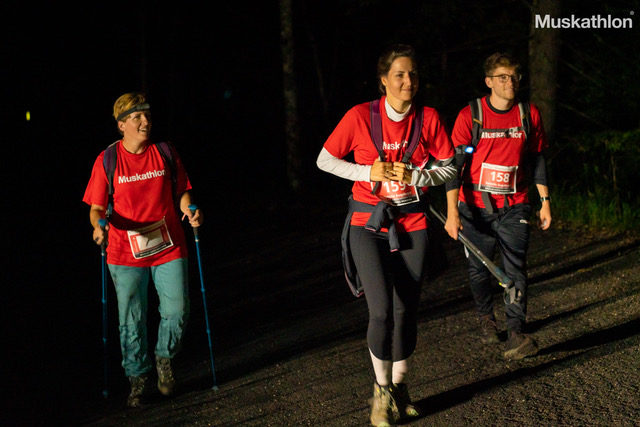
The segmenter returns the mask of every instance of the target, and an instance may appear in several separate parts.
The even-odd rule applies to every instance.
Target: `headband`
[[[119,114],[115,120],[120,121],[124,118],[130,114],[134,112],[141,111],[150,110],[150,106],[148,103],[144,103],[135,106]]]

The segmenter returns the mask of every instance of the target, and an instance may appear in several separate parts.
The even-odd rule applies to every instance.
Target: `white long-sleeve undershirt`
[[[370,182],[371,165],[362,165],[346,161],[331,155],[324,147],[318,156],[316,164],[321,170],[352,181],[361,181]],[[412,174],[411,185],[422,187],[427,186],[434,186],[441,185],[455,177],[457,172],[450,159],[446,159],[440,163],[447,165],[430,169],[412,168]]]
[[[321,170],[352,181],[363,181],[370,182],[371,169],[371,165],[362,165],[349,162],[331,155],[324,147],[317,158],[317,165]],[[444,166],[431,169],[423,169],[415,168],[410,165],[407,166],[412,169],[412,176],[411,185],[422,187],[427,186],[435,186],[443,184],[456,176],[457,170],[452,164],[452,158],[439,162]],[[409,113],[411,109],[410,107],[403,113],[396,112],[385,98],[385,108],[388,118],[394,121],[398,122],[404,119]]]
[[[317,159],[316,165],[317,163],[318,168],[326,172],[331,173],[339,177],[353,181],[364,181],[369,182],[371,173],[371,165],[363,165],[352,163],[336,157],[332,155],[323,147]]]

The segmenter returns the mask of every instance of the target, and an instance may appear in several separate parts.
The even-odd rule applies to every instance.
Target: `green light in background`
[[[26,121],[30,121],[31,119],[31,115],[30,111],[26,111]]]

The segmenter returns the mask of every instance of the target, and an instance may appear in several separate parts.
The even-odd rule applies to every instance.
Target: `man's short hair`
[[[513,68],[518,72],[520,68],[520,63],[511,55],[507,53],[501,52],[496,52],[487,58],[484,63],[484,70],[485,76],[491,76],[496,68],[501,67]]]

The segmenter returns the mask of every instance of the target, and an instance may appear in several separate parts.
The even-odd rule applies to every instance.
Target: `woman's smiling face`
[[[393,61],[387,74],[381,77],[382,84],[384,85],[386,92],[387,100],[394,109],[398,109],[398,106],[410,104],[418,89],[418,74],[414,63],[411,58],[405,56],[397,58]]]

